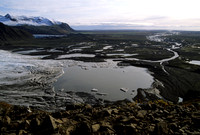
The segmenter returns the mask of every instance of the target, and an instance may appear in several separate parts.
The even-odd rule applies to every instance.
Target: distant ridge
[[[17,29],[18,28],[13,28],[9,26],[7,26],[2,23],[0,23],[0,41],[4,41],[17,40],[32,38],[33,38],[32,34],[29,33],[23,30]]]
[[[13,16],[9,14],[7,14],[4,16],[0,15],[0,22],[5,23],[3,24],[19,28],[27,31],[33,34],[68,34],[72,32],[76,32],[66,23],[65,23],[57,21],[52,21],[46,18],[42,17],[35,17],[17,16]]]

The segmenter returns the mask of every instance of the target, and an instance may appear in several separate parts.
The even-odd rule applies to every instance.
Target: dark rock
[[[103,117],[110,116],[112,114],[112,110],[110,109],[105,108],[105,109],[101,111],[99,115],[101,116],[99,117]]]
[[[153,122],[154,120],[155,122],[155,116],[154,118],[153,114],[148,114],[148,119]]]
[[[6,116],[3,118],[3,124],[6,125],[10,125],[11,121],[10,117]]]
[[[89,110],[93,108],[92,107],[90,104],[87,104],[83,107],[86,107],[84,108]]]
[[[171,123],[169,126],[170,129],[174,131],[175,131],[179,128],[178,127],[177,123]]]
[[[132,135],[136,133],[137,131],[136,126],[133,124],[129,125],[128,124],[125,128],[125,132],[126,130],[125,134],[129,135],[133,134]]]
[[[55,118],[61,118],[62,116],[62,112],[55,112],[51,114],[53,115],[52,116]]]
[[[80,121],[85,121],[89,122],[90,121],[90,117],[88,116],[83,115],[85,114],[77,114],[74,118],[75,120]]]
[[[141,105],[141,106],[143,110],[151,110],[152,109],[152,105],[148,103],[144,104]]]
[[[30,124],[33,131],[37,130],[41,125],[41,121],[37,118],[33,118],[35,119],[31,120]],[[28,120],[27,123],[28,124],[29,124]]]
[[[2,133],[7,131],[7,128],[6,127],[2,127],[0,130],[1,130],[1,134]]]
[[[195,109],[200,110],[200,103],[193,103],[193,105],[197,108]]]
[[[168,126],[166,122],[162,121],[156,124],[156,130],[155,128],[156,134],[161,135],[166,134],[167,135],[169,130],[168,131]]]
[[[50,115],[47,115],[44,119],[44,120],[41,124],[41,121],[38,121],[37,125],[38,124],[37,130],[35,131],[37,135],[38,134],[53,134],[56,130],[58,127],[56,123],[54,118]]]
[[[139,88],[138,90],[137,88],[137,95],[132,99],[135,101],[139,101],[140,102],[148,100],[146,99],[146,95],[144,91],[144,90]]]
[[[200,112],[196,112],[198,113],[194,113],[193,112],[192,117],[193,126],[197,128],[200,128]]]
[[[150,132],[154,132],[155,128],[155,124],[151,124],[148,128],[149,133]]]
[[[25,121],[24,125],[25,129],[29,129],[31,125],[31,121],[29,120],[25,120]]]
[[[49,130],[54,130],[58,127],[57,126],[55,119],[50,115],[48,115],[45,120],[44,123],[46,126],[46,128],[47,126]]]
[[[139,121],[139,119],[137,119],[133,116],[128,116],[130,117],[125,117],[120,121],[123,123],[138,123]]]
[[[166,110],[162,111],[166,114],[168,114],[170,113]]]
[[[90,124],[86,122],[81,122],[76,128],[74,132],[72,133],[75,134],[81,134],[79,133],[86,135],[87,133],[87,135],[91,134],[92,130]]]
[[[179,131],[182,135],[183,134],[186,132],[182,129],[179,129]]]
[[[19,135],[23,135],[27,134],[27,131],[23,130],[20,130],[18,134]]]
[[[117,109],[112,109],[112,113],[114,114],[118,114],[119,112],[119,110]]]
[[[72,105],[67,105],[66,107],[66,111],[69,110],[74,110],[79,109],[83,107],[81,104],[70,104]]]
[[[155,118],[155,122],[157,123],[165,121],[164,120],[160,118]]]
[[[136,126],[133,124],[129,125],[116,125],[115,124],[114,129],[118,135],[135,135],[137,132]]]
[[[110,123],[108,122],[103,121],[102,123],[101,121],[101,126],[99,130],[101,133],[115,134],[115,131]]]
[[[73,126],[69,126],[68,128],[67,126],[66,132],[65,130],[66,135],[71,135],[74,131],[75,133],[75,127]]]

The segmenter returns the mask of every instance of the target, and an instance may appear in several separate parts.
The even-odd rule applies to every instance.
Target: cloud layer
[[[200,2],[199,0],[169,0],[165,1],[159,0],[99,0],[97,1],[91,0],[37,0],[33,1],[25,0],[0,0],[0,14],[4,14],[9,13],[15,15],[40,16],[46,17],[48,18],[66,22],[75,27],[86,26],[116,26],[122,26],[125,28],[143,27],[172,28],[186,28],[196,29],[200,27],[200,15],[199,17],[200,10],[199,6]]]

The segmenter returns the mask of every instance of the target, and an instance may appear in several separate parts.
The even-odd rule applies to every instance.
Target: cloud
[[[91,25],[106,25],[110,26],[112,25],[119,26],[123,25],[127,27],[138,26],[153,26],[153,25],[161,27],[184,26],[199,26],[200,18],[199,14],[200,12],[200,7],[199,9],[200,1],[198,0],[190,0],[192,1],[184,0],[169,0],[165,1],[157,0],[97,0],[99,1],[91,0],[36,0],[32,1],[28,0],[0,0],[0,13],[3,14],[9,13],[13,15],[41,16],[60,21],[66,22],[73,26],[84,25],[86,26]]]

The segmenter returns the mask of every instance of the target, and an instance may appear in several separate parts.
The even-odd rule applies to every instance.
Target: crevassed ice
[[[48,60],[40,60],[40,55],[39,57],[33,56],[35,57],[18,54],[13,53],[8,51],[0,50],[0,85],[5,84],[11,84],[16,83],[19,81],[23,81],[23,78],[25,77],[32,76],[30,75],[35,73],[33,72],[43,72],[47,73],[47,72],[51,73],[54,71],[61,72],[62,68],[62,64],[60,61]]]

